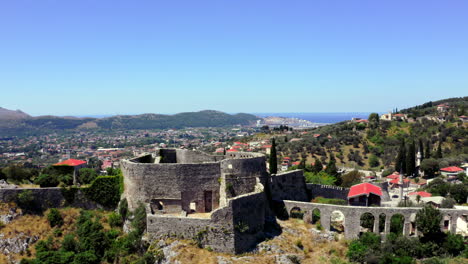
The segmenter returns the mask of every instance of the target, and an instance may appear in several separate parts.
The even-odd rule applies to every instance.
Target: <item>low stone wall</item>
[[[209,247],[218,252],[235,253],[242,253],[252,248],[263,238],[264,216],[266,202],[264,193],[252,193],[229,199],[227,206],[213,211],[210,218],[203,218],[183,217],[172,215],[159,215],[147,214],[147,231],[152,239],[159,239],[167,237],[174,237],[186,239],[193,239],[199,242],[203,247]]]
[[[384,207],[369,207],[347,206],[332,205],[324,204],[289,201],[284,201],[285,210],[290,214],[293,208],[301,210],[304,214],[304,220],[310,222],[312,218],[312,211],[317,208],[320,212],[320,220],[321,224],[326,230],[330,230],[330,224],[331,214],[335,211],[341,212],[344,216],[344,234],[347,239],[353,239],[359,237],[360,227],[360,219],[363,214],[368,213],[372,214],[374,217],[374,226],[373,230],[375,233],[379,233],[379,217],[382,213],[385,217],[385,223],[384,234],[388,234],[390,231],[390,222],[392,216],[396,214],[401,214],[404,218],[404,222],[403,235],[409,235],[412,222],[416,214],[421,208],[402,208],[396,207],[392,208]],[[440,209],[440,210],[444,217],[450,221],[449,231],[455,233],[457,225],[457,218],[468,214],[468,210],[452,209]]]
[[[328,185],[314,184],[307,183],[307,189],[310,195],[311,200],[315,198],[320,196],[321,197],[327,198],[342,199],[347,200],[347,196],[349,192],[349,188],[347,188],[335,186]]]
[[[65,198],[62,192],[61,188],[56,187],[54,188],[26,188],[4,189],[0,189],[0,202],[17,202],[17,196],[21,193],[25,191],[30,191],[33,197],[32,208],[37,208],[37,210],[45,210],[49,208],[58,208],[68,206],[81,208],[86,209],[91,209],[104,208],[96,203],[90,200],[79,190],[76,191],[74,198],[72,203],[68,203]]]
[[[270,177],[270,181],[271,195],[273,200],[286,200],[305,201],[309,201],[307,191],[305,180],[302,170],[296,170],[278,174],[274,174]]]

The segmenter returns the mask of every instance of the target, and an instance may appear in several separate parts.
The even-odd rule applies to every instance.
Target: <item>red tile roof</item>
[[[393,174],[386,177],[388,179],[398,179],[400,176],[401,175]]]
[[[399,179],[394,179],[390,181],[390,183],[397,184],[399,184]],[[403,182],[406,183],[410,182],[410,180],[408,179],[404,179]]]
[[[234,149],[230,149],[225,152],[238,152],[238,150]]]
[[[348,194],[348,198],[350,198],[363,195],[370,195],[371,193],[380,196],[382,196],[382,192],[381,188],[372,184],[368,183],[360,183],[362,184],[358,184],[351,187],[349,192]]]
[[[292,164],[298,166],[296,165],[300,165],[300,162],[298,161],[294,162],[292,162]]]
[[[432,194],[427,192],[421,191],[417,192],[412,192],[407,195],[420,195],[422,197],[431,197],[432,195]]]
[[[54,166],[59,166],[63,165],[68,166],[78,166],[84,164],[86,164],[86,161],[79,160],[73,159],[70,159],[54,164]]]
[[[452,167],[448,167],[440,169],[441,171],[448,172],[461,172],[464,170],[460,168],[455,166],[450,166]]]

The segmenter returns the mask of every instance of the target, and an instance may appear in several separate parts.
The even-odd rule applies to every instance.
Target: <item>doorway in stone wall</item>
[[[213,207],[212,202],[212,191],[204,191],[204,198],[205,208],[205,212],[211,212]]]

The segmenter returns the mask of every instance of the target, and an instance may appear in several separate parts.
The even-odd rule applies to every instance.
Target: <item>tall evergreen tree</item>
[[[270,152],[269,162],[269,166],[270,174],[276,174],[277,172],[277,156],[275,139],[273,137],[272,140],[272,146]]]
[[[421,160],[420,159],[421,163],[424,158],[425,158],[424,153],[424,148],[423,144],[422,139],[419,139],[419,149]]]
[[[406,173],[406,150],[404,138],[403,140],[402,138],[398,154],[395,163],[395,167],[396,171],[404,173]]]
[[[436,158],[441,159],[443,157],[442,152],[442,141],[439,141],[439,142],[436,153]]]
[[[431,158],[431,145],[430,141],[427,141],[426,143],[426,147],[424,159],[428,159]]]
[[[321,160],[316,158],[315,161],[313,168],[314,172],[318,172],[317,173],[323,170],[323,165],[321,161],[319,161]]]
[[[406,157],[406,171],[407,175],[413,175],[415,172],[416,163],[415,160],[416,153],[415,148],[415,143],[413,139],[408,146],[408,151]]]

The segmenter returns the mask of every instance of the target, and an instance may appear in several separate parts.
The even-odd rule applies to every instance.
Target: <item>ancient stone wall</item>
[[[205,191],[212,191],[213,208],[218,207],[219,195],[219,186],[220,170],[219,163],[181,164],[174,163],[160,164],[148,164],[134,163],[129,161],[123,160],[121,166],[124,176],[124,180],[125,188],[124,193],[127,198],[130,210],[136,208],[139,201],[147,203],[152,199],[164,198],[169,199],[178,199],[182,200],[182,208],[189,211],[190,202],[196,202],[198,208],[204,208],[204,199]]]
[[[253,193],[229,199],[227,206],[213,211],[210,218],[181,217],[170,215],[159,215],[147,214],[147,232],[153,238],[175,237],[196,240],[206,247],[210,247],[216,251],[231,253],[241,253],[255,246],[257,242],[263,238],[264,213],[265,209],[265,197],[263,193]]]
[[[391,208],[387,207],[370,207],[348,206],[331,205],[325,204],[311,203],[291,201],[284,201],[285,210],[290,214],[292,209],[298,209],[304,213],[304,220],[310,222],[312,218],[312,213],[314,209],[318,209],[320,212],[320,220],[321,224],[326,230],[330,230],[331,215],[335,211],[341,212],[344,216],[344,234],[347,239],[353,239],[359,237],[360,227],[360,222],[361,216],[365,213],[371,213],[374,217],[374,226],[373,230],[375,233],[379,233],[378,227],[379,221],[379,217],[382,213],[385,217],[385,226],[383,234],[388,234],[390,231],[390,220],[393,215],[400,214],[404,216],[404,222],[403,235],[410,235],[411,222],[420,208],[405,208],[395,207]],[[448,231],[455,233],[457,218],[467,214],[467,210],[453,209],[440,209],[441,213],[450,221],[450,226]]]
[[[177,163],[187,164],[192,163],[198,163],[215,162],[225,157],[223,156],[217,156],[209,155],[205,153],[200,151],[195,151],[182,149],[178,149],[176,150],[177,158]]]
[[[96,203],[90,200],[79,190],[75,193],[73,201],[70,203],[68,203],[63,195],[61,188],[54,187],[56,188],[26,188],[4,189],[0,189],[0,201],[5,203],[10,202],[17,202],[17,196],[21,193],[25,191],[30,191],[32,195],[33,199],[31,207],[40,210],[45,210],[49,208],[58,208],[68,206],[81,208],[86,209],[91,209],[104,208]]]
[[[305,201],[309,201],[307,193],[307,190],[303,172],[302,170],[295,170],[277,174],[273,174],[270,178],[270,185],[271,195],[273,200],[286,200]]]
[[[310,195],[310,198],[313,199],[320,196],[321,197],[327,198],[342,199],[347,200],[347,196],[349,192],[349,188],[345,188],[341,187],[328,185],[314,184],[307,183],[307,189]]]
[[[256,157],[247,153],[249,157],[234,159],[225,159],[220,162],[222,178],[225,182],[227,198],[233,197],[249,193],[254,192],[257,181],[257,178],[260,179],[267,177],[265,162],[265,156],[260,156]]]

